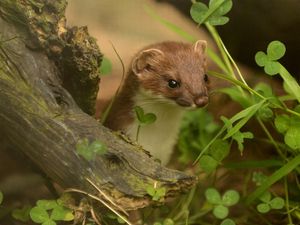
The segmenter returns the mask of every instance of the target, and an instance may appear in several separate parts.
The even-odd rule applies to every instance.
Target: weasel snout
[[[196,108],[203,107],[208,104],[209,100],[209,97],[205,94],[200,94],[193,98],[181,97],[177,98],[176,101],[177,104],[183,107],[191,107]]]
[[[203,107],[208,104],[209,99],[207,95],[199,95],[201,96],[197,96],[194,100],[194,103],[196,107]]]

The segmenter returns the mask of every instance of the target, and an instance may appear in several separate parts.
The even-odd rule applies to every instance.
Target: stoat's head
[[[208,86],[209,80],[206,71],[206,58],[205,56],[206,42],[199,39],[194,45],[174,42],[165,42],[153,45],[143,50],[137,54],[132,63],[132,67],[133,75],[136,76],[139,83],[139,86],[148,92],[165,98],[183,107],[202,107],[207,105],[209,99],[208,92]]]

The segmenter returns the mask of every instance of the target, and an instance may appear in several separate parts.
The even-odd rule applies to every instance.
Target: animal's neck
[[[156,121],[152,124],[142,126],[139,130],[138,138],[138,142],[156,158],[160,159],[164,165],[169,161],[171,156],[173,149],[175,142],[176,144],[177,137],[179,130],[182,117],[185,111],[176,104],[169,100],[160,96],[150,94],[140,89],[133,98],[134,106],[138,106],[142,107],[145,113],[154,113],[157,117]],[[130,125],[125,128],[125,132],[133,139],[135,139],[137,134],[139,123],[136,118]]]

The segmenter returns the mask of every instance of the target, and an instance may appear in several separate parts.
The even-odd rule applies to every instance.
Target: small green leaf
[[[265,105],[260,109],[258,110],[258,114],[257,114],[259,118],[263,120],[263,121],[267,121],[272,118],[274,114],[273,113],[272,109],[271,109],[266,105]]]
[[[267,56],[263,51],[258,51],[260,52],[257,52],[255,56],[255,60],[257,64],[258,65],[262,67],[266,65],[269,60]]]
[[[220,162],[229,154],[230,150],[230,146],[228,142],[221,139],[217,139],[210,147],[207,153],[209,155],[218,162]]]
[[[223,220],[220,225],[236,225],[234,221],[228,218],[224,220]]]
[[[271,208],[274,209],[282,209],[284,207],[285,203],[283,198],[279,197],[276,197],[269,202]]]
[[[205,19],[206,12],[208,11],[208,7],[203,3],[199,2],[197,2],[193,4],[190,10],[190,13],[192,18],[195,22],[199,23]]]
[[[156,222],[152,225],[163,225],[163,224],[159,222]]]
[[[214,207],[213,211],[213,215],[217,218],[219,219],[223,219],[227,217],[229,212],[228,208],[222,205],[216,205],[218,206]]]
[[[73,215],[71,210],[64,207],[60,205],[57,205],[52,211],[50,218],[50,219],[60,221],[72,221],[74,219],[74,215]]]
[[[20,209],[14,209],[12,212],[12,217],[17,220],[19,220],[25,223],[26,222],[28,222],[30,218],[30,211],[32,207],[30,205],[26,205],[24,206]]]
[[[215,160],[215,159],[208,155],[204,155],[200,158],[199,163],[200,166],[206,173],[210,173],[214,171],[218,165],[218,161]]]
[[[151,113],[148,113],[144,115],[144,118],[143,123],[146,125],[154,123],[156,120],[157,119],[155,114]]]
[[[280,116],[276,116],[275,120],[274,123],[275,121],[275,126],[278,132],[283,133],[284,133],[289,129],[290,125],[290,117],[287,115],[278,115]]]
[[[231,99],[238,103],[245,108],[249,107],[251,104],[251,100],[248,95],[241,95],[240,89],[237,88],[237,86],[231,86],[233,87],[223,88],[217,91],[219,91],[226,94],[230,96]]]
[[[157,201],[163,197],[164,197],[166,193],[166,189],[165,187],[155,188],[152,186],[148,186],[146,189],[147,193],[152,197],[152,200]]]
[[[264,69],[265,73],[272,76],[278,74],[280,71],[281,67],[279,63],[275,61],[268,61],[265,66]]]
[[[50,219],[42,223],[42,225],[56,225],[56,222],[52,220],[51,221]]]
[[[300,149],[300,127],[298,126],[294,126],[294,125],[290,127],[286,133],[284,139],[285,143],[291,148],[295,150],[298,149]]]
[[[173,220],[169,218],[168,218],[163,221],[163,225],[175,225],[175,224]]]
[[[55,208],[58,204],[57,204],[56,200],[38,200],[36,204],[39,207],[43,209],[48,210]]]
[[[227,206],[231,206],[236,204],[236,202],[237,204],[240,198],[240,196],[238,192],[234,190],[229,190],[227,191],[226,191],[222,197],[222,201],[223,205]]]
[[[224,16],[219,16],[221,17],[213,17],[209,19],[209,23],[213,26],[224,25],[229,22],[229,18]]]
[[[196,23],[201,24],[207,22],[214,26],[218,25],[222,25],[226,24],[229,20],[229,18],[224,16],[227,13],[231,10],[232,6],[232,0],[211,0],[208,7],[204,4],[199,2],[195,2],[192,6],[190,12],[191,16]]]
[[[270,211],[270,206],[266,203],[259,203],[261,204],[257,205],[257,211],[261,213],[266,213]]]
[[[269,59],[272,60],[277,60],[283,57],[286,51],[285,45],[282,42],[278,41],[273,41],[268,45],[267,50],[267,54]]]
[[[244,145],[243,145],[245,137],[246,138],[251,139],[253,138],[253,134],[250,132],[243,132],[243,133],[239,131],[238,131],[232,136],[232,140],[233,139],[237,142],[238,146],[238,148],[242,154],[244,147]]]
[[[252,181],[258,186],[259,186],[264,182],[266,181],[267,177],[267,176],[260,172],[254,172],[252,177]]]
[[[260,200],[265,203],[269,203],[271,199],[271,197],[272,197],[270,192],[266,191],[264,194],[259,197]]]
[[[205,196],[208,202],[212,204],[221,204],[222,202],[220,193],[214,188],[208,188],[205,192]]]
[[[112,64],[110,60],[108,58],[104,57],[103,57],[100,68],[99,69],[101,75],[106,75],[111,73],[112,71]]]
[[[2,204],[3,200],[3,194],[0,190],[0,204]]]
[[[139,106],[135,106],[134,109],[138,120],[141,125],[146,125],[154,123],[156,120],[157,119],[155,114],[151,113],[146,113],[145,115],[144,109]]]
[[[42,223],[49,220],[50,218],[48,213],[45,208],[44,208],[37,206],[35,207],[33,207],[30,211],[30,216],[32,220],[36,223]]]

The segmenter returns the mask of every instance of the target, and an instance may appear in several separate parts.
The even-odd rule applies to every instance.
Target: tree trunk
[[[43,0],[1,0],[0,5],[0,126],[11,146],[24,153],[52,179],[64,188],[76,188],[104,198],[99,189],[108,196],[114,202],[126,210],[141,208],[153,203],[146,190],[148,186],[156,185],[166,187],[166,196],[161,201],[168,197],[187,190],[196,182],[195,177],[163,167],[139,147],[134,145],[123,136],[104,127],[88,114],[93,113],[99,78],[98,70],[102,56],[93,38],[88,35],[87,27],[66,29],[64,13],[66,5],[66,0],[47,1]],[[90,141],[99,140],[107,147],[107,152],[88,161],[76,152],[76,144],[85,137]],[[99,190],[94,188],[88,180],[97,186]]]

